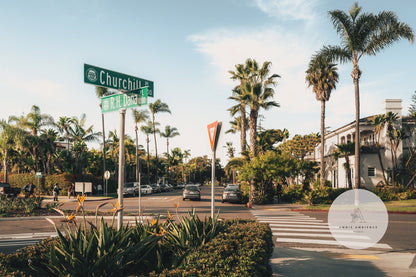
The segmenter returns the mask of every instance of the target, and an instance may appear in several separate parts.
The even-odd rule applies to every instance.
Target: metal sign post
[[[218,142],[222,124],[222,122],[220,122],[216,121],[208,125],[208,132],[210,141],[211,149],[213,153],[212,164],[212,171],[211,198],[211,218],[214,219],[215,201],[215,168],[216,150]]]
[[[147,104],[147,97],[153,97],[154,85],[152,81],[147,80],[113,71],[98,67],[86,64],[84,64],[84,82],[90,84],[119,90],[121,92],[115,95],[107,96],[101,98],[101,105],[102,113],[116,111],[120,111],[120,129],[119,152],[119,163],[118,186],[118,199],[119,207],[117,207],[118,211],[118,229],[122,229],[123,219],[123,202],[124,180],[125,175],[124,168],[124,147],[125,125],[125,117],[126,109],[129,108],[141,106]]]
[[[119,166],[118,187],[118,200],[119,204],[118,219],[118,230],[122,229],[123,219],[123,201],[124,179],[124,147],[125,125],[125,119],[126,109],[121,109],[120,112],[120,129],[119,150]]]

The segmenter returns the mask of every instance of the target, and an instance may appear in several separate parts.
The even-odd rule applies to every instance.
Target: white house
[[[393,166],[391,146],[390,141],[387,135],[387,125],[381,130],[379,138],[376,136],[374,124],[371,121],[372,116],[360,119],[361,171],[361,185],[370,188],[376,185],[383,180],[382,167],[381,162],[385,170],[385,175],[387,179]],[[354,186],[354,166],[355,160],[353,155],[346,157],[340,157],[337,161],[333,156],[334,151],[338,149],[337,145],[344,144],[348,142],[354,142],[355,138],[355,121],[352,122],[326,134],[325,135],[325,165],[326,179],[331,181],[333,188],[340,188],[348,187],[348,176],[344,165],[349,158],[352,185]],[[408,117],[402,115],[402,99],[386,99],[384,102],[384,113],[391,112],[397,114],[399,119],[394,124],[395,128],[409,127],[408,131],[409,138],[402,141],[399,145],[396,153],[399,161],[402,156],[407,150],[409,146],[415,147],[415,122]],[[316,161],[320,162],[320,143],[310,157]],[[380,158],[377,150],[375,146],[378,139],[380,146]]]

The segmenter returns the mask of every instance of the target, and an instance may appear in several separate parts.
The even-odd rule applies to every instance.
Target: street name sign
[[[115,94],[107,96],[101,98],[101,103],[102,113],[105,113],[115,111],[122,109],[137,107],[147,104],[147,96],[148,96],[147,92],[148,90],[146,86],[140,89],[121,94]]]
[[[103,87],[119,90],[130,91],[139,89],[143,87],[148,87],[148,96],[153,98],[154,94],[154,83],[151,81],[117,72],[95,66],[86,64],[84,64],[84,82],[90,84]]]

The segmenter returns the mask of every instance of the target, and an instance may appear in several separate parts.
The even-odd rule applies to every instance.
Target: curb
[[[318,210],[310,209],[291,209],[292,211],[303,212],[301,211],[314,212],[329,212],[329,210],[320,210],[316,209]],[[392,211],[387,211],[389,215],[390,214],[416,214],[416,212],[412,212]]]

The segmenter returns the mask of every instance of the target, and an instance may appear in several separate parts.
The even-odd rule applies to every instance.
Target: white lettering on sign
[[[105,73],[102,69],[100,72],[100,84],[104,85],[105,84],[104,77],[104,73]]]

